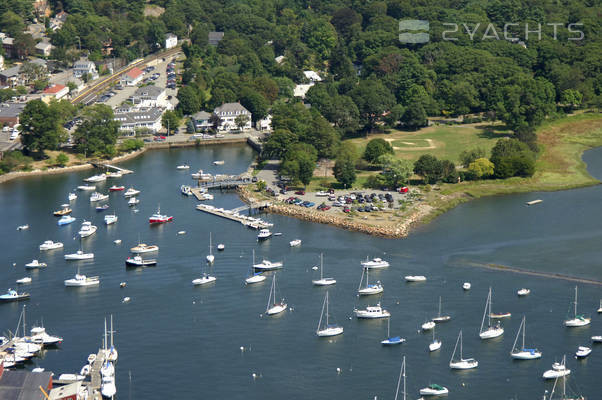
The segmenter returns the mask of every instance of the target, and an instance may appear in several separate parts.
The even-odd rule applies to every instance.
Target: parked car
[[[301,190],[299,190],[294,193],[297,195],[305,195],[305,191]]]

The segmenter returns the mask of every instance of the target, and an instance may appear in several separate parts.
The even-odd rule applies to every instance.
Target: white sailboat
[[[536,349],[526,348],[525,343],[526,317],[524,315],[520,325],[510,354],[512,358],[520,360],[529,360],[541,358],[542,353]],[[520,348],[515,347],[521,334],[522,332],[522,344]]]
[[[329,295],[327,290],[325,297],[318,326],[316,331],[316,335],[320,337],[327,337],[336,336],[342,334],[344,330],[344,328],[335,324],[329,324]],[[322,322],[325,315],[325,324],[326,325],[322,326]]]
[[[441,315],[441,305],[442,303],[441,296],[439,296],[439,302],[438,313],[437,317],[433,318],[432,321],[434,321],[436,323],[445,322],[450,320],[452,318],[448,315]]]
[[[201,285],[205,285],[216,281],[216,277],[211,275],[205,271],[200,278],[194,279],[192,282],[193,285],[197,286]]]
[[[478,361],[472,358],[464,359],[463,356],[463,345],[462,330],[460,330],[452,356],[450,360],[449,365],[451,369],[461,369],[459,370],[472,369],[478,367]],[[460,346],[460,357],[456,362],[454,359],[459,342]]]
[[[107,359],[100,369],[101,377],[101,392],[102,396],[108,398],[112,398],[116,394],[115,377],[115,369],[113,363],[108,360]],[[108,353],[107,346],[107,336],[106,317],[104,325],[105,329],[104,334],[104,353],[107,354]]]
[[[369,268],[363,268],[362,275],[358,289],[358,293],[360,296],[365,295],[372,295],[382,293],[384,289],[379,280],[376,284],[369,284]],[[364,275],[366,275],[366,286],[362,287]]]
[[[212,234],[210,231],[209,253],[210,254],[206,256],[206,259],[209,264],[213,263],[215,258],[213,254],[212,253]]]
[[[326,286],[336,284],[336,280],[333,278],[324,278],[323,275],[323,255],[321,252],[320,257],[320,279],[316,280],[312,280],[313,285],[318,286]]]
[[[578,288],[579,287],[575,286],[574,312],[574,316],[572,319],[568,319],[563,322],[566,327],[580,327],[589,325],[591,322],[591,318],[587,318],[583,315],[577,313],[577,304],[578,292]]]
[[[249,275],[245,280],[246,285],[247,284],[252,284],[261,282],[265,280],[266,280],[266,276],[261,273],[263,272],[255,272],[254,266],[255,264],[255,252],[253,248],[253,259],[250,270]]]
[[[118,356],[118,352],[115,346],[114,347],[113,335],[115,332],[113,329],[113,320],[112,315],[111,313],[110,320],[110,346],[107,353],[106,354],[107,360],[113,362],[117,361]]]
[[[403,385],[402,400],[406,400],[406,367],[405,356],[403,356],[403,359],[397,384],[395,399],[396,400],[398,399],[399,389],[402,377],[403,377]]]
[[[484,340],[493,338],[501,336],[505,332],[499,321],[493,326],[491,324],[491,312],[492,294],[492,290],[490,286],[489,290],[484,312],[479,334],[480,338]],[[488,322],[485,328],[485,321],[486,317]]]
[[[602,313],[602,300],[601,298],[599,307],[597,311],[598,313]]]
[[[265,313],[269,316],[275,315],[280,313],[286,310],[287,306],[284,299],[280,300],[280,302],[277,302],[276,297],[276,273],[274,273],[271,287],[267,305]]]
[[[429,351],[431,352],[439,350],[441,348],[442,342],[439,340],[435,338],[435,328],[433,328],[432,333],[433,337],[433,341],[429,344]]]
[[[392,345],[401,344],[401,343],[405,342],[405,339],[400,337],[400,336],[391,337],[390,334],[390,321],[391,317],[387,318],[387,338],[381,341],[382,346],[383,345]]]

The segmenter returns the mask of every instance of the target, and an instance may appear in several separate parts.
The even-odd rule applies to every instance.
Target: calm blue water
[[[0,208],[4,219],[0,225],[0,291],[15,286],[14,281],[28,274],[23,265],[36,257],[50,264],[47,269],[32,273],[33,283],[26,286],[33,298],[27,303],[28,323],[43,320],[48,331],[65,337],[60,350],[50,350],[35,364],[58,373],[79,371],[89,353],[96,352],[101,342],[104,317],[113,313],[120,356],[117,368],[118,398],[126,399],[207,398],[226,399],[354,399],[393,398],[402,355],[408,358],[408,398],[418,398],[418,390],[431,382],[449,387],[451,399],[539,399],[553,384],[544,382],[540,375],[565,353],[572,372],[568,384],[593,400],[599,391],[599,375],[602,368],[602,346],[597,346],[585,362],[572,357],[578,345],[588,344],[590,335],[602,334],[602,317],[595,313],[602,294],[601,286],[579,285],[579,309],[594,318],[590,328],[568,330],[561,325],[572,302],[574,282],[485,270],[467,266],[471,263],[493,263],[602,280],[601,186],[569,191],[486,198],[461,205],[404,240],[383,239],[274,215],[265,215],[283,235],[258,245],[255,231],[195,210],[196,200],[179,195],[179,184],[190,183],[189,173],[174,170],[183,161],[210,172],[239,173],[245,170],[255,154],[245,146],[153,151],[122,165],[136,172],[115,182],[142,190],[137,214],[128,207],[122,194],[111,194],[110,204],[120,220],[107,228],[88,200],[89,194],[80,193],[73,206],[77,223],[59,228],[52,213],[90,171],[65,175],[27,178],[0,185]],[[247,288],[242,283],[250,265],[252,248],[258,257],[285,261],[285,269],[278,273],[278,288],[292,309],[276,318],[261,317],[267,302],[269,281]],[[95,261],[79,263],[82,274],[101,276],[101,287],[84,289],[64,288],[63,281],[75,274],[78,262],[64,262],[63,254],[77,250],[79,243],[74,238],[83,217],[99,226],[97,234],[84,240],[84,249],[95,252]],[[320,252],[324,253],[325,275],[336,277],[337,285],[330,288],[331,314],[345,329],[344,335],[330,340],[315,337],[325,289],[311,286]],[[393,266],[370,277],[382,281],[386,290],[381,298],[358,299],[355,294],[361,274],[359,262],[368,255],[385,257]],[[512,312],[512,318],[504,321],[505,335],[497,340],[483,342],[477,337],[489,285],[493,286],[493,310]],[[353,309],[380,301],[392,313],[391,334],[407,338],[405,345],[385,349],[379,344],[386,334],[386,321],[359,321],[351,317]],[[126,270],[124,261],[139,235],[144,242],[160,245],[157,268]],[[527,342],[545,353],[540,361],[513,362],[509,355],[522,314],[527,316]],[[225,243],[226,251],[215,255],[216,285],[200,288],[190,284],[200,274],[208,248],[209,231],[216,243]],[[422,322],[436,314],[438,297],[443,296],[443,309],[453,320],[437,326],[437,336],[444,341],[441,351],[428,354],[430,335],[417,332]],[[464,356],[477,358],[480,368],[462,373],[450,371],[448,364],[459,329],[464,331]],[[15,329],[21,308],[20,304],[0,304],[0,329]],[[162,212],[175,216],[173,223],[151,228],[146,221],[160,203]],[[585,157],[593,174],[602,178],[602,149],[588,152]],[[233,192],[217,193],[213,204],[232,209],[241,203]],[[65,243],[65,250],[39,254],[38,245],[49,239]],[[429,276],[427,283],[408,285],[401,278],[411,273]],[[532,295],[519,299],[515,290],[529,286]],[[302,247],[291,249],[287,243],[294,238],[302,238]],[[523,202],[539,197],[545,202],[529,208]],[[473,289],[466,293],[460,288],[463,281],[471,281]],[[29,222],[31,229],[17,233],[16,226]],[[225,166],[212,166],[212,160],[225,159]],[[121,304],[124,295],[132,298],[131,303]],[[106,193],[113,181],[100,186]],[[119,247],[112,243],[115,238],[124,240]],[[120,281],[127,281],[127,288],[119,288]]]

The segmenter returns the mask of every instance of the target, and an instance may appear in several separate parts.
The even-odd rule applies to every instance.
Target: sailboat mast
[[[329,322],[329,306],[328,295],[328,291],[326,294],[326,328],[328,328]]]
[[[113,318],[111,313],[110,318],[110,343],[111,349],[113,346]]]
[[[358,290],[361,289],[363,281],[363,278],[366,271],[366,268],[363,268],[362,271],[362,275],[358,289]]]
[[[525,338],[526,322],[526,318],[527,317],[523,316],[522,325],[523,330],[522,331],[522,346],[521,350],[525,348]]]
[[[212,255],[212,234],[210,231],[210,237],[209,250],[209,254]]]
[[[104,323],[104,349],[106,353],[107,347],[107,327],[106,318],[105,316]]]
[[[439,304],[438,317],[441,317],[441,296],[439,296]]]
[[[326,296],[323,305],[320,318],[317,329],[317,333],[318,332],[320,331],[321,323],[324,314],[324,310],[327,304],[328,298],[328,293],[327,291]]]
[[[574,305],[574,309],[575,319],[577,316],[577,303],[578,289],[576,285],[575,288],[575,296]]]
[[[323,253],[321,253],[320,256],[320,280],[324,279],[323,278]]]
[[[462,331],[460,331],[460,360],[463,360],[463,342]]]
[[[25,338],[26,334],[26,314],[25,309],[26,311],[26,307],[24,304],[23,309],[23,335]]]
[[[488,325],[490,328],[491,324],[491,316],[492,298],[492,291],[491,287],[489,288],[488,301],[489,306],[488,313]]]
[[[401,382],[403,376],[404,387],[403,394],[403,400],[405,400],[405,388],[406,384],[405,367],[405,355],[403,358],[402,365],[400,370],[400,374],[398,380],[396,391],[395,400],[397,400],[399,392],[399,389]]]

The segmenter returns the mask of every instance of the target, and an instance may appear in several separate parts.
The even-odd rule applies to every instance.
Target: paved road
[[[14,150],[21,147],[21,144],[19,139],[13,140],[9,140],[10,134],[10,132],[1,132],[0,130],[0,151],[7,151]]]

